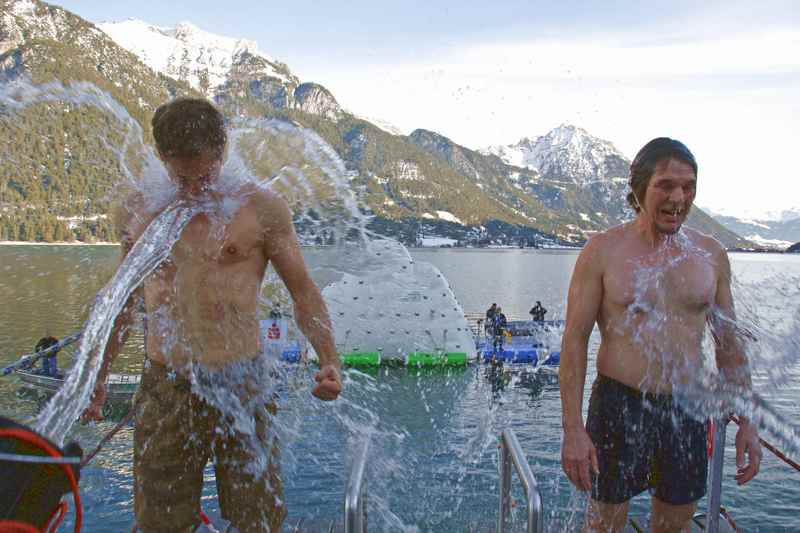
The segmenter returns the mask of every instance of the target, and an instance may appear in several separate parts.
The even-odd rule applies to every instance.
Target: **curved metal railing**
[[[528,515],[526,533],[543,533],[543,505],[542,500],[535,477],[525,456],[514,432],[510,429],[505,429],[502,434],[500,440],[499,460],[500,480],[500,500],[497,533],[503,533],[507,531],[506,524],[510,509],[511,465],[513,465],[523,485],[526,499],[526,506]]]
[[[344,504],[344,533],[366,533],[367,529],[367,495],[365,474],[366,464],[370,441],[367,438],[359,451],[354,460],[346,488]]]

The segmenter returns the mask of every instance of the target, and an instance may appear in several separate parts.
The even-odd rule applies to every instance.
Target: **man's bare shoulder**
[[[603,259],[613,253],[616,248],[628,237],[628,230],[627,225],[622,224],[594,234],[587,242],[580,255],[592,259],[592,260]]]
[[[269,226],[291,222],[291,214],[287,201],[279,194],[270,188],[261,186],[256,184],[246,184],[240,191],[241,196],[246,199],[245,205],[247,209],[252,209],[263,223]]]
[[[727,258],[727,250],[721,242],[712,236],[692,228],[684,227],[681,230],[688,239],[690,243],[700,251],[704,252],[717,259],[724,257]]]

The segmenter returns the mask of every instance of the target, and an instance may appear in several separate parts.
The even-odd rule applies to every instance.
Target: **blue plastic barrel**
[[[558,366],[560,365],[560,351],[555,351],[550,353],[544,363],[545,365]]]

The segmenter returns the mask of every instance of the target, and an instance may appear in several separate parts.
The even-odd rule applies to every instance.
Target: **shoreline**
[[[119,246],[119,243],[101,241],[99,242],[89,243],[81,241],[76,241],[68,242],[64,241],[60,242],[42,242],[20,241],[0,241],[0,246],[75,246]]]

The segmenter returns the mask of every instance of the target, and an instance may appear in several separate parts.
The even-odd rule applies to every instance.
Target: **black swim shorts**
[[[675,403],[672,395],[645,393],[599,374],[593,385],[589,405],[586,428],[597,452],[600,473],[592,487],[592,499],[604,503],[619,504],[648,489],[662,502],[673,505],[682,505],[698,501],[706,492],[707,470],[707,424],[693,419]]]

